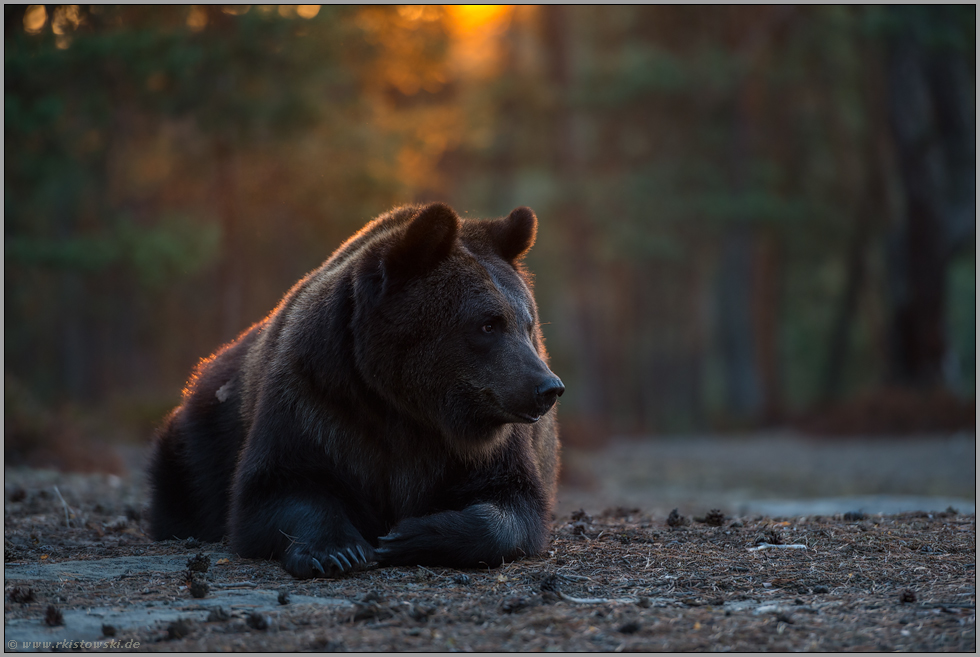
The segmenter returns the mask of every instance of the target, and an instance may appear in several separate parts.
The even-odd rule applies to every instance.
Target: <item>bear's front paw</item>
[[[444,547],[445,539],[440,540],[439,535],[433,534],[425,522],[417,518],[408,518],[398,523],[389,534],[379,537],[379,546],[375,551],[375,555],[380,562],[390,565],[408,565],[421,564],[425,559],[426,553],[440,553]]]
[[[374,552],[370,547],[366,548],[360,545],[338,549],[310,549],[304,545],[296,545],[282,558],[282,564],[285,570],[294,576],[301,579],[307,579],[315,577],[336,577],[365,567],[371,562],[375,560]]]

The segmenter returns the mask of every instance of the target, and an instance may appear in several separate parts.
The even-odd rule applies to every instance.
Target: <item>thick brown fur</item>
[[[494,565],[542,550],[546,542],[559,464],[554,402],[565,388],[548,367],[529,276],[520,261],[535,239],[537,221],[532,211],[522,207],[497,220],[462,220],[446,204],[401,207],[374,220],[340,247],[322,266],[296,283],[270,315],[198,365],[185,389],[182,404],[171,413],[158,435],[151,464],[151,534],[159,540],[189,536],[214,542],[229,533],[232,547],[242,556],[280,559],[286,570],[298,577],[339,573],[371,563],[463,566]]]

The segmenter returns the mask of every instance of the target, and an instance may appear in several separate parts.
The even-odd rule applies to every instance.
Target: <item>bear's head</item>
[[[535,240],[537,220],[530,208],[517,208],[505,218],[492,220],[461,220],[451,208],[441,203],[418,208],[409,218],[391,229],[364,260],[357,279],[355,325],[357,366],[366,382],[385,399],[420,422],[437,430],[455,449],[480,452],[505,433],[505,426],[515,423],[534,423],[551,409],[565,388],[548,366],[529,280],[519,261]]]

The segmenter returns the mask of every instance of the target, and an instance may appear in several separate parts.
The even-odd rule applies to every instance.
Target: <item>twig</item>
[[[440,575],[420,565],[415,566],[420,570],[424,571],[424,572],[428,573],[434,577],[445,579],[451,579],[451,576],[445,575]]]
[[[801,544],[781,544],[761,543],[755,547],[748,548],[748,551],[753,552],[763,550],[770,548],[795,549],[802,549],[806,550],[808,546]]]
[[[62,496],[56,484],[54,489],[58,497],[62,503],[64,507],[66,520],[66,527],[70,528],[69,511],[69,507]]]
[[[618,598],[614,599],[600,598],[579,598],[567,595],[560,591],[556,593],[561,599],[578,604],[592,604],[615,603],[636,604],[639,602],[639,598]]]
[[[211,586],[215,588],[256,588],[259,584],[249,581],[244,582],[222,583],[212,583]]]

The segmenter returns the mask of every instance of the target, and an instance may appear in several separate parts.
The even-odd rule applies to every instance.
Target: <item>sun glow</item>
[[[499,31],[501,24],[505,27],[514,7],[510,5],[447,5],[446,10],[451,17],[454,30],[461,34],[466,34],[489,27],[495,31]]]
[[[36,34],[40,33],[47,21],[47,12],[44,5],[29,5],[24,14],[23,22],[26,31],[31,34]]]
[[[446,5],[445,10],[449,19],[447,24],[452,38],[452,58],[456,69],[461,73],[478,77],[488,77],[497,71],[500,51],[499,38],[509,26],[514,12],[514,5]]]

